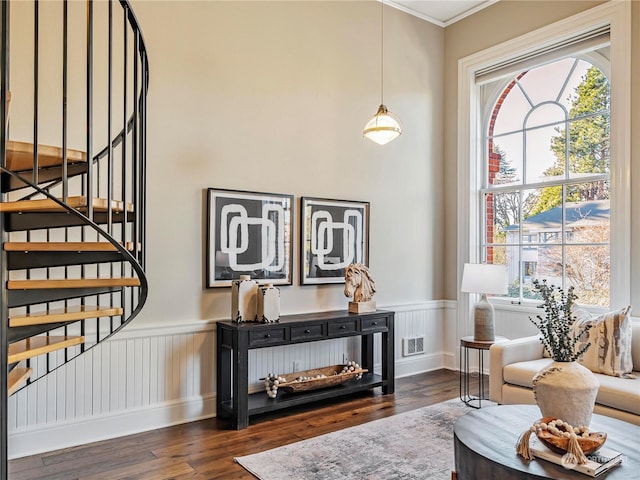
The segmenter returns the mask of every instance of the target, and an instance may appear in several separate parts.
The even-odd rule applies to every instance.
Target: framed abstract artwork
[[[352,263],[362,263],[368,266],[369,240],[369,202],[324,199],[307,197],[301,197],[301,225],[300,262],[301,272],[300,281],[301,285],[336,283],[344,283],[345,267]]]
[[[232,281],[243,275],[249,275],[261,284],[270,283],[280,285],[290,285],[292,281],[292,231],[293,195],[239,191],[209,188],[207,193],[206,284],[208,288],[230,286]]]

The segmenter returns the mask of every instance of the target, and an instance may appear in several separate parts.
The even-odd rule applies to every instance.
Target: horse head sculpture
[[[355,302],[363,302],[370,301],[376,291],[375,288],[375,283],[367,267],[360,263],[352,263],[345,268],[345,286],[344,293],[346,297],[353,297]]]

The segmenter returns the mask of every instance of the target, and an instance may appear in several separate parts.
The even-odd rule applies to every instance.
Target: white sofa
[[[533,336],[496,343],[490,347],[490,399],[500,404],[535,404],[532,386],[532,378],[541,369],[553,360],[543,356],[543,347],[538,336]],[[597,396],[594,412],[640,425],[640,322],[632,322],[632,356],[635,379],[628,379],[596,373],[600,385]]]

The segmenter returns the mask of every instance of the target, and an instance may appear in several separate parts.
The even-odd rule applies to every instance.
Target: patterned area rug
[[[238,463],[261,480],[437,480],[450,479],[454,465],[453,424],[457,418],[471,410],[458,399],[444,402],[298,442],[256,454],[235,458]]]

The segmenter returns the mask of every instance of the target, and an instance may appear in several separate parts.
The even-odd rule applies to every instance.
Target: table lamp
[[[477,264],[465,263],[463,271],[461,291],[467,293],[481,293],[481,300],[476,304],[474,314],[474,340],[479,341],[495,341],[494,326],[494,308],[487,299],[487,294],[503,294],[507,293],[507,273],[504,265],[488,264]]]

